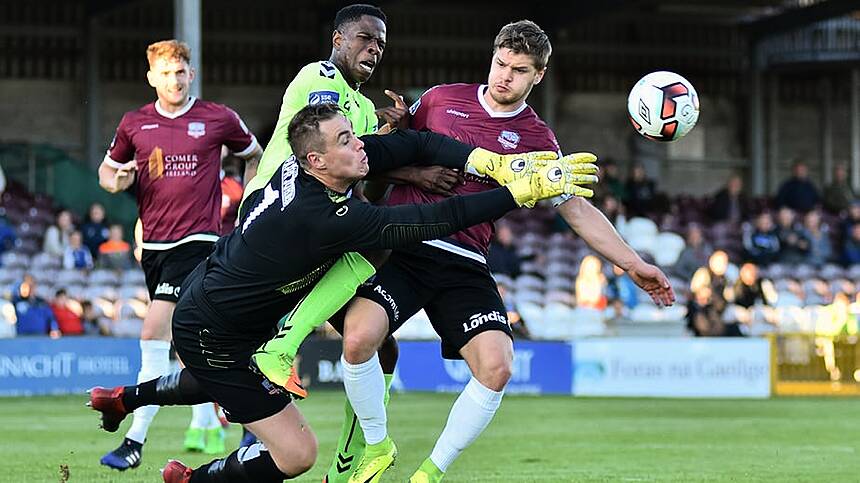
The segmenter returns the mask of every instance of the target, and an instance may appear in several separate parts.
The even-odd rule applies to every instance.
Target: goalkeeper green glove
[[[567,164],[562,160],[551,161],[545,166],[538,169],[527,178],[521,178],[505,185],[509,189],[518,205],[530,208],[539,200],[556,197],[563,194],[584,197],[592,197],[594,193],[591,189],[585,188],[579,184],[592,184],[598,182],[598,177],[593,174],[583,174],[583,172],[596,173],[597,167],[593,164],[589,167],[582,163]]]
[[[547,161],[558,159],[558,154],[551,151],[538,151],[507,155],[497,153],[481,148],[476,148],[469,155],[465,168],[465,172],[477,175],[490,177],[500,184],[505,185],[517,179],[527,178],[538,169],[545,165]]]

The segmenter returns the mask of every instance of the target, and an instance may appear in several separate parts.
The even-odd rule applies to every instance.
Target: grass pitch
[[[587,399],[581,398],[508,396],[490,427],[450,468],[445,482],[571,482],[732,481],[827,482],[860,481],[857,463],[860,453],[860,405],[856,399],[778,399],[762,401],[722,400]],[[61,482],[60,466],[68,465],[70,482],[161,482],[159,468],[171,457],[192,465],[203,464],[211,457],[182,453],[182,435],[191,415],[188,408],[162,408],[149,433],[142,466],[121,474],[98,465],[99,456],[118,445],[129,424],[127,420],[116,434],[109,434],[98,429],[97,414],[84,406],[85,395],[70,397],[0,398],[0,482]],[[404,482],[430,451],[444,424],[455,394],[394,394],[391,401],[389,425],[401,452],[396,466],[384,475],[383,482]],[[299,405],[320,439],[320,456],[314,469],[294,482],[321,482],[339,432],[343,394],[318,390]],[[239,426],[228,429],[228,448],[235,448],[242,432]]]

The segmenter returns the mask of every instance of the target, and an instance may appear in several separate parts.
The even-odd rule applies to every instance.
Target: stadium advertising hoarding
[[[511,380],[506,389],[506,393],[541,394],[571,394],[571,345],[564,342],[536,342],[516,341],[514,345],[514,362]],[[415,391],[460,392],[469,381],[471,374],[465,362],[461,360],[445,360],[441,358],[439,342],[409,341],[401,340],[397,374],[393,387],[398,390]]]
[[[681,339],[620,338],[616,339],[592,339],[576,341],[573,353],[573,394],[585,396],[677,397],[766,398],[771,395],[770,362],[770,347],[767,339],[751,338],[713,338]]]
[[[48,394],[82,393],[93,386],[99,385],[108,387],[135,383],[140,367],[140,355],[139,340],[133,339],[86,337],[66,337],[55,340],[45,337],[20,337],[0,340],[0,396],[14,396]]]

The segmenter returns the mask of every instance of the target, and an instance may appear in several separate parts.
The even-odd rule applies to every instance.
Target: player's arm
[[[565,194],[582,193],[582,188],[575,183],[569,166],[557,159],[527,176],[513,181],[503,187],[472,195],[451,197],[436,203],[379,207],[363,203],[353,198],[340,205],[328,219],[322,220],[322,229],[318,238],[312,245],[333,253],[348,251],[375,250],[405,246],[423,240],[429,240],[452,234],[469,226],[499,218],[508,211],[521,206],[532,205],[537,201]],[[596,182],[597,178],[593,176],[590,182]]]
[[[114,161],[105,159],[98,168],[99,184],[102,188],[111,193],[116,193],[128,189],[133,183],[135,179],[136,163],[135,159],[125,163],[118,163]]]
[[[590,247],[612,263],[619,266],[629,274],[634,282],[649,294],[657,305],[671,305],[675,298],[674,293],[666,277],[659,268],[644,261],[621,237],[606,217],[586,199],[574,196],[557,207],[558,212],[569,225]]]
[[[117,128],[115,135],[103,160],[98,169],[99,183],[102,188],[111,193],[116,193],[128,189],[134,182],[137,163],[134,159],[135,150],[130,138],[127,133],[126,124],[126,119],[125,115]]]
[[[248,157],[244,159],[245,164],[243,176],[243,188],[247,186],[248,182],[256,176],[257,169],[263,154],[263,149],[257,144],[255,149]]]

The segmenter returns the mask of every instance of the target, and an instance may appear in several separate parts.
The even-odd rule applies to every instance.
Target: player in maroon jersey
[[[513,346],[505,308],[485,260],[493,228],[492,223],[483,223],[447,237],[396,250],[372,280],[361,287],[347,309],[344,324],[344,351],[342,359],[345,388],[369,444],[350,481],[368,481],[386,469],[393,444],[387,434],[383,377],[376,352],[383,340],[420,309],[424,308],[442,341],[443,358],[465,359],[474,374],[450,411],[448,422],[430,456],[422,464],[409,481],[419,483],[440,481],[455,458],[481,434],[496,412],[512,372]],[[551,51],[549,39],[537,25],[527,20],[505,25],[496,37],[487,85],[467,84],[440,85],[427,91],[411,108],[411,128],[431,130],[492,151],[517,153],[533,150],[560,150],[554,134],[525,102],[532,88],[542,80]],[[583,198],[557,199],[559,213],[593,249],[620,267],[661,306],[673,303],[675,297],[664,274],[655,266],[645,263],[620,237],[601,212]],[[442,197],[405,184],[395,186],[388,200],[389,204],[430,203]],[[480,192],[497,186],[490,180],[465,173],[465,182],[452,188],[458,194]],[[406,182],[414,176],[409,168],[389,174],[388,181]]]
[[[188,91],[196,73],[190,67],[190,50],[186,44],[172,39],[151,44],[147,49],[149,68],[147,79],[156,92],[158,99],[124,115],[99,170],[99,183],[105,190],[114,193],[128,189],[134,184],[143,232],[141,261],[151,302],[144,320],[140,341],[142,365],[137,382],[147,381],[168,373],[172,315],[180,292],[180,284],[196,265],[208,256],[220,232],[221,187],[220,183],[221,153],[222,144],[253,167],[259,161],[262,151],[256,139],[236,113],[226,106],[192,97]],[[148,405],[135,411],[133,423],[120,447],[104,456],[100,463],[122,471],[139,465],[147,430],[158,408]],[[211,452],[223,451],[223,438],[212,433],[213,447],[194,448]],[[199,414],[214,415],[214,409],[209,405],[195,409],[195,420]]]

